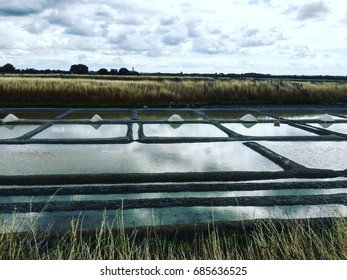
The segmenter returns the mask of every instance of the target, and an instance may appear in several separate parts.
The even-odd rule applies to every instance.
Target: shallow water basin
[[[22,136],[27,133],[39,127],[40,126],[34,125],[13,125],[7,124],[9,125],[0,125],[0,139],[13,139]]]
[[[344,134],[347,134],[347,123],[336,123],[338,124],[330,123],[318,123],[320,124],[314,123],[306,123],[308,124],[315,127],[322,128],[332,131]]]
[[[279,154],[292,160],[306,167],[311,168],[326,169],[339,170],[343,170],[347,169],[347,142],[335,142],[330,142],[263,142],[258,142],[268,148]]]
[[[281,171],[280,167],[245,146],[240,142],[197,143],[181,144],[145,144],[134,142],[128,144],[100,145],[29,145],[2,146],[2,165],[0,165],[0,175],[65,174],[128,173],[153,173],[176,172],[200,172],[223,171]]]
[[[175,123],[163,124],[147,124],[143,125],[145,137],[146,136],[154,137],[152,136],[161,137],[228,137],[228,135],[219,129],[215,126],[210,124],[187,124],[176,122]]]
[[[125,137],[127,133],[127,125],[102,125],[95,123],[96,124],[84,125],[64,124],[60,124],[54,125],[46,129],[32,138],[36,139],[81,139],[102,138],[106,138]]]
[[[134,209],[114,211],[83,211],[83,213],[76,211],[48,213],[16,213],[15,220],[13,214],[0,214],[0,221],[4,221],[0,232],[27,231],[32,232],[33,228],[44,231],[51,230],[71,230],[72,220],[79,223],[85,229],[93,230],[100,227],[102,222],[107,222],[112,228],[123,227],[158,226],[184,224],[196,224],[207,223],[212,224],[216,222],[241,221],[259,219],[294,219],[328,217],[347,217],[347,207],[342,205],[318,205],[316,206],[303,206],[249,207],[232,206],[228,207],[182,207],[160,208],[150,208]]]
[[[316,134],[297,128],[290,126],[286,124],[280,124],[280,126],[276,126],[272,123],[222,123],[222,125],[231,130],[239,134],[247,136],[315,136]]]

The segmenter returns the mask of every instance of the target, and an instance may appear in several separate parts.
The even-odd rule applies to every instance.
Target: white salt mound
[[[6,123],[19,121],[19,118],[12,114],[8,114],[2,121],[2,123]]]
[[[257,122],[257,119],[253,116],[250,114],[248,114],[239,119],[242,121],[247,122]]]
[[[334,122],[334,120],[332,116],[328,114],[325,114],[321,116],[317,119],[322,121],[325,122]]]
[[[90,120],[92,122],[100,122],[104,120],[99,116],[99,115],[95,114]]]
[[[183,121],[183,117],[182,119],[179,115],[175,114],[171,116],[168,120],[169,121]]]

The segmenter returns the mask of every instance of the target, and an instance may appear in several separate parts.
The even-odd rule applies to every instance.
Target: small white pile
[[[328,114],[325,114],[321,116],[317,119],[324,122],[334,122],[334,120],[332,116]]]
[[[185,120],[182,117],[177,114],[175,114],[171,116],[168,120],[170,122],[182,122]],[[173,123],[169,125],[174,129],[180,128],[179,127],[183,124],[177,123]]]
[[[239,119],[242,121],[245,122],[255,122],[259,121],[253,116],[254,115],[248,114]]]
[[[101,122],[104,120],[97,114],[95,114],[90,120],[90,122],[96,123],[97,122]]]
[[[19,121],[19,118],[12,114],[8,114],[2,121],[3,124],[8,123]]]
[[[173,115],[167,120],[170,121],[174,122],[179,121],[184,121],[184,119],[180,116],[176,114]]]

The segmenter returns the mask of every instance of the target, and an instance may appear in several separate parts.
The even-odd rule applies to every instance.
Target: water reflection
[[[300,164],[310,168],[328,169],[337,170],[343,170],[347,169],[347,142],[302,142],[298,143],[292,142],[258,142],[261,144],[277,153],[294,161]]]
[[[161,192],[147,193],[109,194],[87,195],[65,195],[43,196],[6,196],[0,197],[0,205],[1,203],[38,202],[65,201],[97,201],[118,200],[127,199],[131,200],[144,199],[177,198],[207,198],[230,197],[243,197],[266,196],[288,196],[295,195],[293,196],[314,195],[326,195],[347,193],[347,189],[283,189],[279,190],[272,190],[250,191],[221,191],[199,192]]]
[[[34,125],[0,125],[0,139],[13,139],[22,136],[27,133],[39,127],[40,126]]]
[[[286,124],[280,124],[280,126],[276,126],[272,123],[258,123],[251,126],[246,126],[243,122],[242,124],[238,123],[223,123],[222,125],[231,130],[239,134],[247,136],[312,136],[317,135],[298,128],[292,127]]]
[[[256,119],[265,120],[269,119],[273,119],[273,118],[257,112],[240,112],[218,111],[220,112],[214,111],[203,111],[208,117],[212,119],[227,120],[238,120],[240,119],[247,114],[252,114]]]
[[[315,120],[320,119],[325,114],[315,113],[310,113],[304,112],[306,113],[298,112],[290,112],[286,113],[276,113],[279,117],[294,120],[304,120],[302,119]],[[341,119],[345,119],[334,115],[329,115],[334,119],[338,120]]]
[[[193,224],[234,221],[261,219],[281,219],[331,217],[347,217],[347,207],[340,205],[318,205],[316,206],[251,207],[184,207],[149,209],[138,209],[107,211],[85,211],[82,213],[78,211],[67,212],[49,213],[7,214],[1,214],[0,219],[4,221],[0,231],[11,231],[15,230],[20,231],[45,230],[66,230],[71,229],[71,220],[82,222],[84,229],[94,230],[102,225],[101,223],[105,217],[108,224],[115,228],[120,225],[127,227],[156,226],[183,224]]]
[[[128,144],[100,145],[19,145],[2,147],[2,165],[0,165],[0,174],[8,175],[48,174],[125,173],[151,173],[174,172],[197,172],[220,171],[277,171],[282,169],[275,164],[245,146],[240,142],[194,143],[184,144],[143,144],[135,142]]]
[[[54,125],[46,129],[40,133],[34,136],[33,138],[40,139],[60,139],[67,138],[71,139],[78,138],[78,139],[85,138],[106,138],[125,137],[127,132],[127,125],[101,125],[97,123],[92,123],[94,124],[88,125],[61,124]]]
[[[210,124],[191,124],[171,123],[169,124],[144,124],[144,132],[145,136],[169,137],[227,137],[228,135],[219,129],[215,126]]]
[[[322,127],[328,129],[328,130],[340,133],[347,134],[347,123],[340,123],[334,124],[328,123],[330,124],[322,123],[318,124],[314,123],[307,123],[310,125],[316,127]]]

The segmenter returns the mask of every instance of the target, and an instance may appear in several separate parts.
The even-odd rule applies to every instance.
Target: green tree
[[[102,75],[108,75],[109,73],[109,72],[106,68],[102,68],[98,70],[97,73],[97,74]]]
[[[81,64],[75,64],[70,67],[70,73],[77,74],[87,74],[89,73],[89,69],[88,66]]]
[[[130,71],[126,68],[120,68],[118,73],[120,74],[118,75],[129,75],[130,73]]]
[[[0,68],[0,72],[5,73],[14,73],[16,70],[14,66],[12,64],[8,63],[6,64],[1,67]]]

